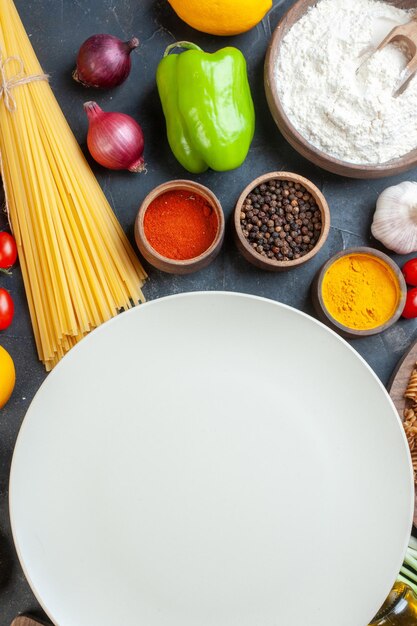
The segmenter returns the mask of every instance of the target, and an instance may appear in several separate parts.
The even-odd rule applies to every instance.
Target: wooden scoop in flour
[[[417,12],[410,22],[393,28],[378,47],[376,51],[381,50],[389,44],[396,44],[402,50],[409,60],[408,64],[401,73],[397,84],[394,88],[394,98],[404,92],[417,70]]]

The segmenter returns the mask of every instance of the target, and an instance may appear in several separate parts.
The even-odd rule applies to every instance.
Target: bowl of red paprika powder
[[[203,185],[187,180],[175,180],[162,184],[151,191],[144,200],[138,212],[135,224],[135,239],[140,252],[149,263],[161,271],[174,274],[188,274],[199,270],[210,264],[218,254],[223,243],[225,226],[223,212],[220,202],[212,191]]]

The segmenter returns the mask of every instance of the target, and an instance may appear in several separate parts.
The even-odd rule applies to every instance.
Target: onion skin
[[[146,171],[146,166],[143,158],[144,142],[143,132],[139,124],[130,116],[122,113],[110,112],[104,112],[96,102],[85,102],[84,107],[89,120],[89,128],[87,138],[87,144],[91,155],[101,166],[114,170],[127,170],[136,173]]]
[[[116,87],[125,81],[129,75],[131,68],[131,60],[130,53],[139,46],[139,41],[136,37],[125,42],[111,35],[103,34],[90,36],[81,46],[77,56],[76,68],[72,74],[74,79],[86,87],[90,87],[107,89]]]

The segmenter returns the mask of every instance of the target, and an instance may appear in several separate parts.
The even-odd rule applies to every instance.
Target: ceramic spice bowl
[[[203,185],[187,180],[176,180],[159,185],[148,194],[140,206],[136,219],[134,230],[136,243],[142,255],[152,266],[167,273],[183,275],[198,271],[209,265],[219,253],[224,239],[225,224],[223,211],[220,202],[212,191]]]
[[[294,173],[284,172],[271,172],[255,179],[242,192],[237,202],[234,213],[234,232],[236,245],[244,258],[257,267],[270,271],[285,271],[299,266],[311,260],[320,250],[328,237],[330,226],[330,213],[328,205],[323,195],[317,187],[307,179]]]
[[[417,165],[417,148],[399,158],[378,165],[354,164],[334,157],[315,147],[299,133],[289,119],[282,105],[276,81],[275,73],[280,53],[280,49],[283,39],[292,27],[309,9],[317,4],[317,0],[297,0],[283,17],[273,34],[266,55],[264,71],[264,81],[266,96],[271,113],[281,133],[291,146],[304,157],[316,165],[330,172],[352,178],[379,178],[404,172]],[[415,0],[388,0],[388,3],[403,9],[410,9],[415,8]]]
[[[400,318],[406,299],[407,287],[401,270],[391,258],[378,250],[366,247],[346,249],[336,254],[327,261],[318,272],[312,284],[312,298],[315,309],[320,320],[328,326],[343,336],[351,339],[378,334],[393,325]]]

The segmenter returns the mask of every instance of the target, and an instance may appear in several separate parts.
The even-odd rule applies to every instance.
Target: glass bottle
[[[417,626],[417,596],[409,586],[401,582],[396,582],[385,602],[369,626]]]

